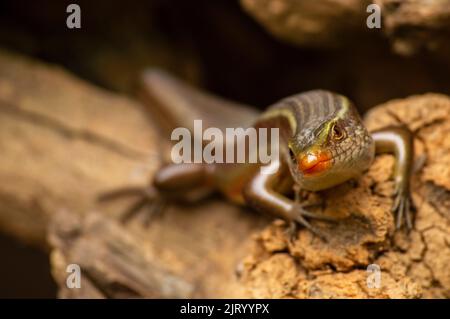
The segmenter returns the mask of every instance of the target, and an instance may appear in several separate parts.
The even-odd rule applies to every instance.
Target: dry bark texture
[[[346,184],[325,192],[326,206],[324,213],[342,217],[342,221],[335,226],[323,225],[323,229],[332,241],[325,243],[304,230],[300,230],[298,239],[291,244],[283,231],[282,225],[278,222],[274,223],[257,236],[253,252],[245,261],[244,282],[250,289],[252,296],[259,297],[332,298],[365,297],[390,298],[448,298],[450,294],[450,212],[450,141],[448,137],[450,130],[450,99],[444,95],[428,94],[389,102],[373,109],[366,117],[367,127],[372,130],[388,125],[407,125],[415,134],[417,171],[413,179],[413,199],[418,211],[414,229],[409,235],[399,232],[392,236],[394,229],[393,217],[389,210],[392,204],[393,183],[390,177],[395,160],[389,155],[378,156],[369,171],[354,185]],[[367,288],[365,267],[369,264],[378,264],[382,272],[381,288],[377,289]]]
[[[302,46],[324,47],[334,46],[338,46],[348,42],[354,35],[364,30],[365,26],[365,9],[370,2],[365,0],[332,0],[316,1],[302,0],[298,1],[286,0],[241,0],[242,7],[268,30],[272,34],[277,37],[286,41]]]
[[[161,143],[168,137],[159,137],[141,105],[131,100],[91,86],[57,67],[44,65],[0,50],[0,181],[0,230],[21,241],[50,250],[53,276],[61,288],[59,295],[63,297],[189,297],[236,297],[244,295],[235,275],[235,267],[244,256],[251,239],[248,235],[266,221],[222,201],[210,201],[199,207],[185,208],[169,208],[162,218],[146,229],[138,219],[125,227],[115,218],[133,202],[133,197],[97,206],[95,199],[98,194],[123,186],[146,185],[160,161]],[[73,263],[80,264],[82,271],[82,289],[66,289],[66,266]]]
[[[93,87],[69,75],[58,67],[43,67],[38,64],[2,51],[0,57],[0,147],[2,156],[0,158],[0,195],[2,204],[0,214],[0,227],[11,234],[26,241],[42,245],[46,244],[46,226],[52,213],[63,207],[85,211],[91,205],[94,194],[124,182],[135,183],[142,183],[147,180],[140,171],[149,171],[154,168],[156,151],[153,147],[155,138],[143,112],[138,104],[124,97],[118,96]]]
[[[411,55],[422,50],[425,50],[440,54],[446,52],[447,58],[450,51],[450,46],[449,42],[450,34],[450,0],[416,0],[412,1],[392,0],[376,0],[373,2],[379,5],[382,11],[383,19],[383,32],[391,40],[394,50],[398,53],[404,55]]]
[[[286,0],[241,0],[242,7],[276,37],[301,46],[328,47],[337,45],[342,46],[354,40],[354,34],[368,35],[381,32],[391,40],[394,49],[398,54],[411,55],[423,49],[435,52],[449,51],[448,40],[450,36],[450,0],[415,0],[411,1],[395,0],[378,0],[374,1],[362,0],[332,0],[318,1],[302,0],[298,1]],[[366,20],[370,13],[365,12],[370,3],[375,3],[380,6],[382,17],[382,25],[381,30],[367,28]]]
[[[390,175],[394,161],[390,155],[378,156],[373,166],[356,184],[346,184],[318,195],[327,200],[324,213],[341,217],[342,221],[334,225],[317,223],[332,240],[327,244],[301,229],[297,241],[288,244],[281,221],[271,222],[247,209],[240,209],[215,198],[193,207],[169,207],[162,218],[155,221],[146,229],[138,219],[124,226],[117,219],[117,215],[133,201],[132,197],[101,205],[95,204],[95,196],[102,191],[125,185],[145,185],[158,165],[162,137],[158,136],[144,110],[138,103],[93,87],[55,67],[41,64],[0,51],[0,181],[0,229],[19,240],[45,247],[50,253],[53,276],[59,285],[61,297],[290,297],[298,298],[375,297],[450,297],[450,237],[450,141],[450,98],[442,95],[430,94],[389,102],[374,109],[367,117],[366,122],[370,129],[401,122],[409,126],[416,134],[416,157],[421,164],[413,180],[413,198],[418,210],[415,228],[409,236],[399,233],[392,238],[393,218],[389,211],[393,186]],[[80,264],[82,272],[82,289],[68,289],[66,285],[66,266],[73,263]],[[382,269],[381,289],[367,288],[365,267],[370,263],[377,263]]]

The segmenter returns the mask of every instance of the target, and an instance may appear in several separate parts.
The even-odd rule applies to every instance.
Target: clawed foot
[[[401,185],[396,188],[395,194],[395,198],[394,203],[391,209],[392,212],[396,214],[396,229],[400,229],[404,223],[409,232],[413,228],[412,213],[411,211],[413,207],[411,198],[408,190],[404,189]]]
[[[119,189],[102,194],[97,199],[102,202],[108,201],[127,196],[137,197],[133,204],[120,215],[120,219],[122,223],[126,223],[146,208],[144,218],[144,225],[148,226],[155,217],[161,214],[166,204],[166,202],[158,193],[155,189],[151,188],[136,187],[136,188],[129,187],[127,188]]]
[[[328,242],[328,239],[325,234],[310,224],[306,218],[311,218],[325,221],[330,222],[336,222],[337,220],[336,218],[315,213],[311,212],[307,210],[305,205],[298,204],[294,204],[291,213],[293,220],[287,230],[287,233],[289,237],[291,242],[295,240],[297,235],[297,225],[299,224],[303,226],[326,242]],[[309,206],[313,205],[308,205]]]

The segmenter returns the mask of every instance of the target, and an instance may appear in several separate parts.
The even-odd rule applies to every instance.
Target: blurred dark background
[[[191,0],[103,1],[1,0],[0,5],[0,47],[64,67],[85,80],[111,90],[132,96],[141,71],[146,67],[155,66],[165,68],[193,84],[223,96],[263,108],[282,97],[310,89],[322,88],[339,92],[353,99],[362,112],[375,105],[390,99],[428,92],[450,93],[449,61],[438,59],[427,53],[420,53],[412,57],[402,57],[394,54],[388,41],[379,33],[371,33],[349,39],[342,47],[333,49],[301,48],[281,42],[268,34],[262,27],[243,11],[238,0]],[[50,275],[48,256],[39,250],[21,245],[5,237],[0,237],[0,248],[3,260],[0,264],[0,297],[56,297],[56,287]],[[66,26],[66,7],[71,2],[80,4],[82,28],[69,30]]]
[[[432,91],[449,92],[450,82],[448,75],[450,62],[439,60],[425,53],[406,58],[392,53],[389,42],[380,32],[369,32],[359,37],[352,34],[344,46],[332,50],[300,48],[281,42],[270,35],[256,22],[242,10],[238,0],[203,0],[75,1],[80,5],[82,14],[82,28],[69,30],[66,26],[66,6],[73,1],[53,1],[49,0],[27,1],[22,0],[10,1],[2,0],[0,6],[0,40],[2,45],[43,60],[61,65],[82,77],[106,88],[131,94],[141,69],[150,66],[160,66],[191,82],[223,96],[263,107],[284,96],[309,89],[320,88],[334,90],[350,96],[363,110],[388,99]]]

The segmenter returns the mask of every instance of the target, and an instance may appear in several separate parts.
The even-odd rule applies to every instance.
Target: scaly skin
[[[230,164],[170,164],[162,168],[156,175],[150,187],[144,191],[125,189],[108,194],[103,198],[111,198],[125,193],[140,192],[154,204],[168,198],[179,200],[197,200],[210,191],[221,191],[228,199],[236,203],[248,205],[258,210],[270,213],[297,224],[303,225],[319,236],[324,237],[318,230],[311,226],[306,218],[318,218],[327,220],[331,218],[312,213],[299,203],[288,198],[284,194],[294,186],[298,189],[318,191],[332,187],[359,176],[370,167],[376,152],[393,152],[398,160],[394,174],[396,187],[393,210],[397,215],[397,226],[400,227],[405,219],[407,227],[412,227],[409,187],[413,155],[413,143],[411,133],[405,128],[389,128],[370,134],[364,126],[353,104],[345,97],[328,91],[317,90],[295,95],[284,99],[269,107],[267,111],[258,116],[253,110],[229,102],[225,102],[190,88],[160,71],[151,71],[144,76],[144,92],[149,105],[157,106],[159,114],[164,113],[166,117],[180,118],[180,114],[191,114],[187,107],[191,107],[194,115],[200,108],[204,114],[210,104],[216,107],[204,116],[214,123],[225,123],[230,128],[235,118],[243,118],[247,124],[252,117],[254,128],[276,128],[280,129],[279,150],[279,159],[270,164],[278,168],[273,174],[261,174],[260,163]],[[128,213],[129,217],[144,206],[142,199]],[[192,123],[176,123],[171,127],[178,126],[192,127]]]

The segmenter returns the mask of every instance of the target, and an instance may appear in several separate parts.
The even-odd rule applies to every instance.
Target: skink
[[[232,202],[253,207],[257,210],[269,213],[287,220],[293,225],[302,225],[323,238],[323,234],[309,223],[309,218],[331,219],[310,211],[303,205],[285,195],[294,188],[310,191],[318,191],[330,188],[361,175],[370,167],[376,153],[391,152],[397,157],[394,173],[395,188],[393,210],[396,214],[398,229],[405,223],[408,228],[412,228],[410,181],[413,157],[413,137],[406,127],[390,127],[369,134],[352,102],[344,96],[324,90],[316,90],[290,96],[274,104],[261,114],[247,106],[223,100],[190,87],[166,73],[158,70],[151,70],[144,73],[142,95],[145,102],[166,129],[182,126],[192,129],[194,119],[201,119],[209,126],[222,128],[231,127],[279,128],[279,158],[271,164],[279,168],[270,174],[261,174],[260,163],[167,164],[157,172],[150,186],[145,189],[124,188],[105,194],[103,200],[130,193],[140,193],[144,196],[123,215],[128,218],[149,203],[155,210],[167,199],[198,199],[212,191],[219,191]]]

